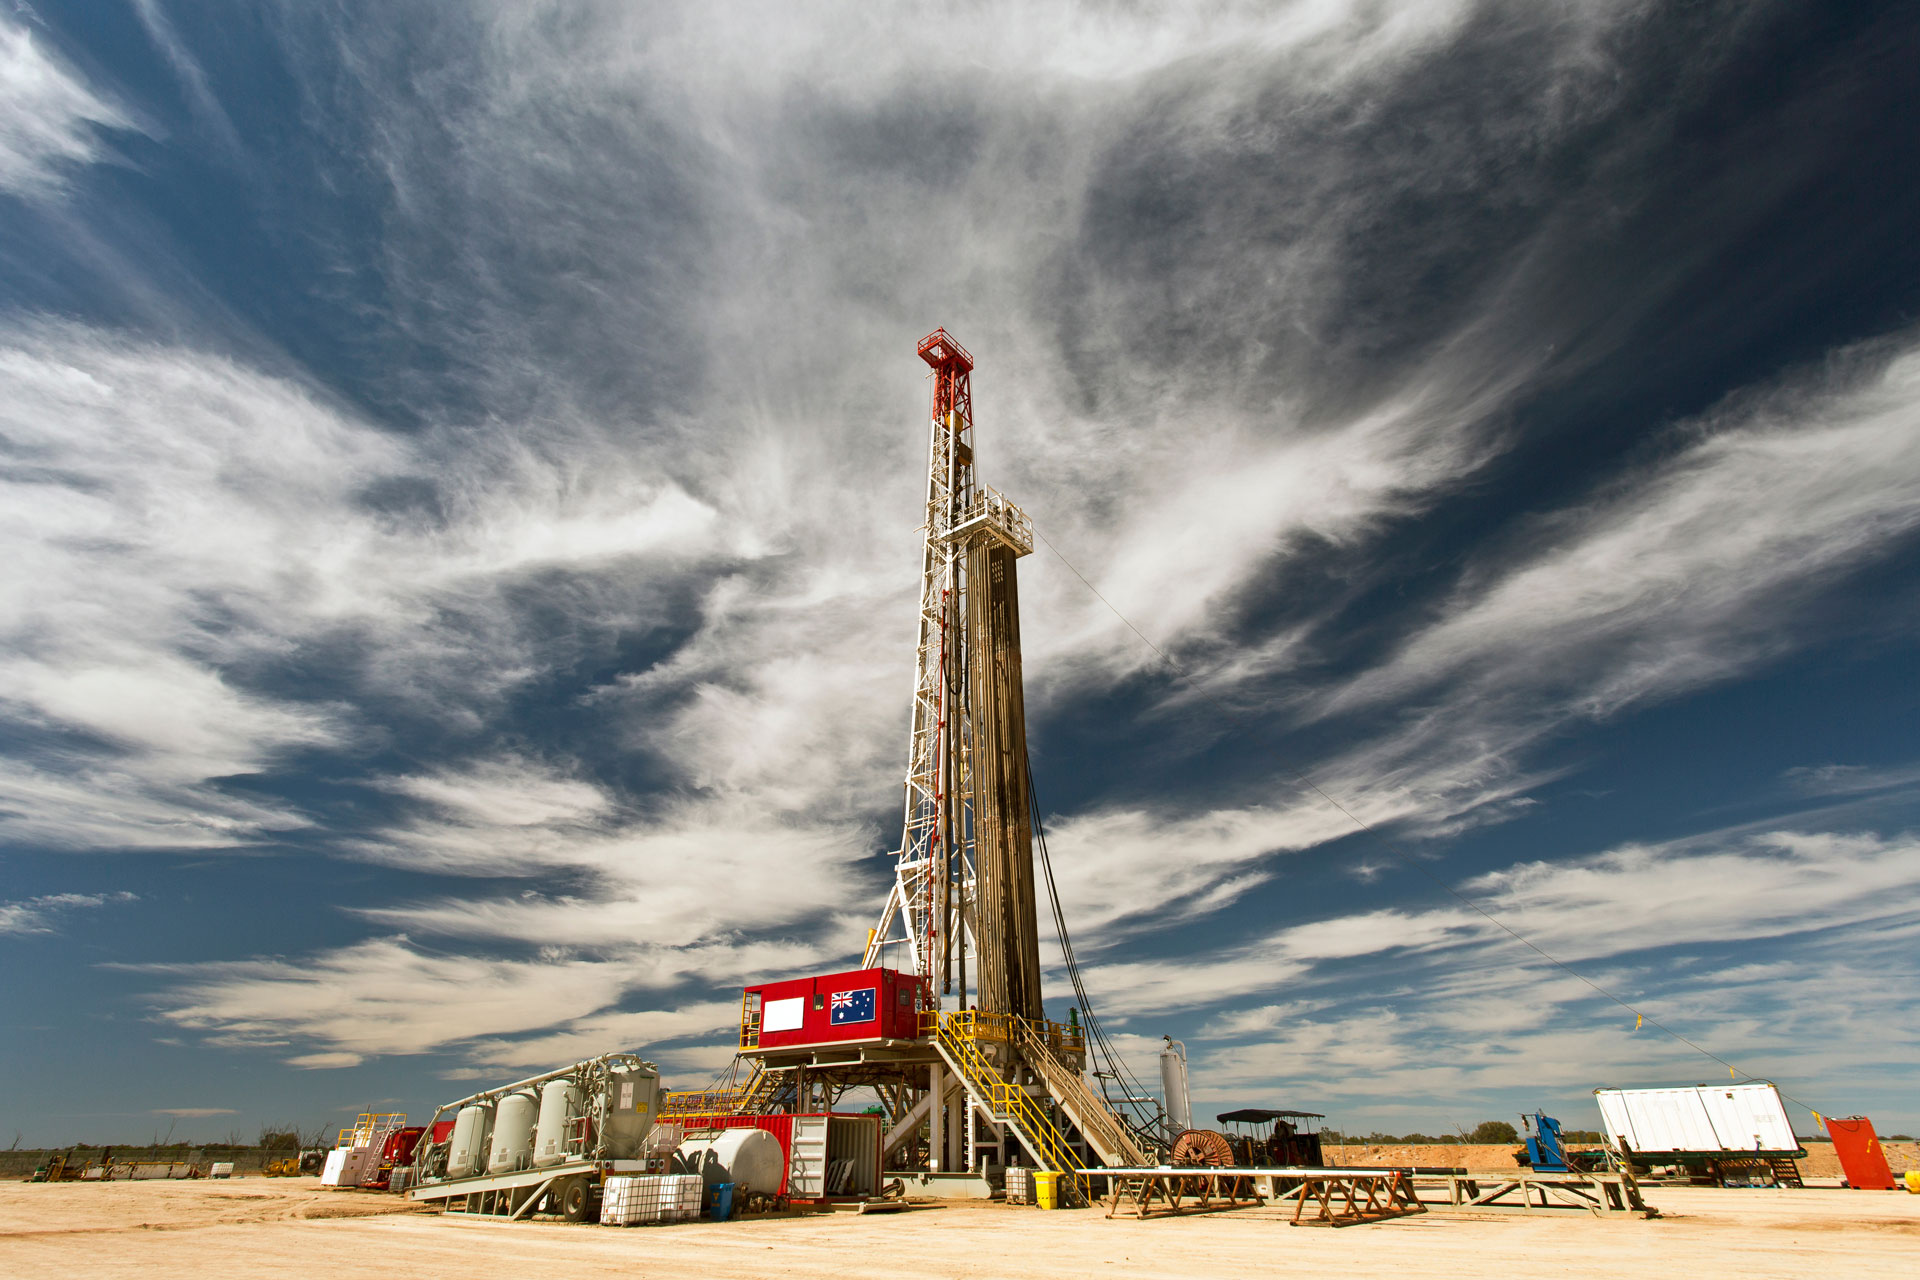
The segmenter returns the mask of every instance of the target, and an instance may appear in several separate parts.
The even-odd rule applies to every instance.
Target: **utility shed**
[[[1653,1156],[1680,1155],[1713,1156],[1729,1154],[1804,1155],[1776,1087],[1767,1081],[1739,1084],[1643,1089],[1602,1088],[1594,1091],[1610,1146],[1624,1144],[1635,1154]]]

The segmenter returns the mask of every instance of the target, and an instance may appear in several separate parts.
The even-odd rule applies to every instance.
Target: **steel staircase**
[[[756,1067],[755,1072],[741,1092],[741,1096],[734,1109],[737,1114],[761,1114],[770,1111],[777,1095],[791,1084],[789,1073],[782,1071],[770,1071],[763,1064]]]
[[[1055,1056],[1043,1039],[1024,1021],[1015,1022],[1014,1045],[1024,1059],[1038,1072],[1052,1097],[1108,1167],[1137,1168],[1153,1163],[1134,1141],[1120,1118],[1104,1100],[1089,1088],[1080,1074]]]
[[[1062,1133],[1023,1087],[1008,1082],[978,1045],[971,1020],[964,1014],[941,1014],[934,1018],[933,1044],[943,1060],[963,1082],[972,1099],[998,1122],[1009,1125],[1027,1148],[1050,1172],[1060,1175],[1058,1187],[1063,1198],[1083,1204],[1091,1202],[1086,1180],[1076,1172],[1080,1162]]]

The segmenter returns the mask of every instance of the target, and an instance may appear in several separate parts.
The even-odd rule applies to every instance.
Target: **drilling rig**
[[[1087,1195],[1076,1168],[1147,1164],[1139,1135],[1084,1080],[1088,1047],[1079,1021],[1049,1021],[1042,1000],[1030,777],[1023,701],[1017,565],[1033,548],[1032,526],[1022,510],[976,478],[970,353],[940,328],[919,342],[918,356],[930,369],[932,396],[915,670],[901,844],[891,855],[892,885],[857,970],[763,983],[743,991],[735,1082],[714,1089],[669,1095],[662,1117],[698,1128],[758,1125],[789,1132],[792,1196],[830,1198],[837,1166],[866,1160],[864,1131],[834,1123],[833,1103],[850,1089],[872,1089],[886,1114],[876,1167],[931,1194],[984,1195],[1011,1163],[1052,1171],[1068,1199]]]

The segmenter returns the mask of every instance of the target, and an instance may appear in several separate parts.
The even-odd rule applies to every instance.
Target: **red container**
[[[772,982],[745,989],[742,1048],[763,1054],[784,1048],[918,1039],[926,979],[884,967]]]
[[[424,1127],[406,1127],[388,1134],[383,1146],[382,1162],[389,1166],[404,1166],[412,1163],[416,1147],[426,1131]]]
[[[1849,1186],[1856,1189],[1896,1189],[1896,1184],[1884,1152],[1870,1120],[1862,1115],[1845,1118],[1824,1117],[1825,1125],[1834,1144],[1836,1154]]]

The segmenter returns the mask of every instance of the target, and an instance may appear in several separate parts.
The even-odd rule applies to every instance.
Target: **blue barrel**
[[[728,1221],[731,1215],[733,1197],[734,1183],[714,1183],[707,1190],[709,1215],[713,1221]]]

